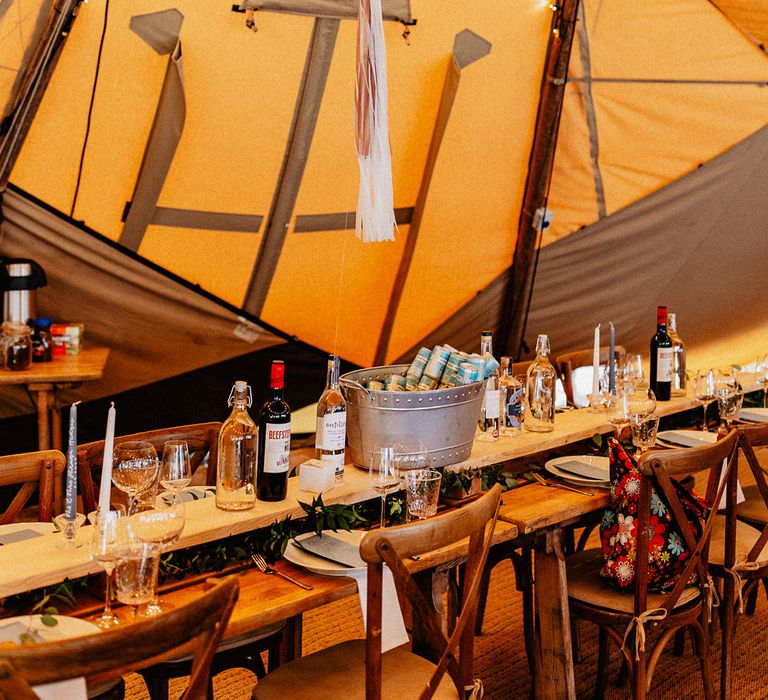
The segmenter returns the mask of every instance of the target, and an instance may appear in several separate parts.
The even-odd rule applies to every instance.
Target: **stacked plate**
[[[556,458],[545,463],[545,470],[552,475],[572,484],[599,487],[609,487],[610,479],[609,458],[591,455],[576,455]]]

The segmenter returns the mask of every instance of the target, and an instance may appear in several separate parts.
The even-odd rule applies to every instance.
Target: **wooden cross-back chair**
[[[38,522],[50,522],[55,512],[55,493],[57,481],[65,471],[66,457],[58,450],[48,450],[0,457],[0,488],[21,485],[4,512],[0,513],[0,525],[10,523],[25,516],[24,510],[33,495],[37,492],[38,496],[37,518]]]
[[[585,348],[560,355],[554,358],[554,366],[562,380],[568,402],[573,403],[574,399],[572,378],[573,370],[580,367],[593,365],[593,348]],[[623,366],[626,355],[625,347],[619,345],[615,345],[614,352],[617,367]],[[610,353],[610,346],[601,346],[599,360],[600,364],[608,364]]]
[[[715,444],[702,447],[644,453],[639,459],[640,485],[636,533],[635,585],[633,590],[624,591],[613,588],[598,575],[604,561],[601,548],[586,550],[566,558],[570,613],[573,617],[593,622],[599,626],[599,661],[595,697],[601,698],[605,690],[609,657],[608,641],[613,641],[621,650],[632,675],[633,699],[645,698],[658,660],[666,645],[679,629],[690,628],[701,667],[705,698],[714,698],[712,669],[709,656],[708,623],[716,601],[713,582],[707,570],[710,541],[717,516],[717,504],[725,491],[735,494],[736,472],[737,431],[733,430]],[[653,593],[648,590],[649,531],[651,526],[651,498],[653,489],[663,493],[690,554],[674,587],[668,593]],[[716,506],[709,509],[699,537],[688,521],[672,481],[704,472],[708,475],[706,502]],[[650,631],[659,631],[658,637],[652,643]]]
[[[234,576],[217,582],[211,589],[192,602],[158,616],[83,637],[26,645],[0,650],[0,696],[22,700],[38,700],[31,686],[45,684],[84,676],[95,681],[109,680],[151,664],[154,660],[176,650],[194,650],[194,660],[189,684],[183,696],[183,700],[202,700],[206,697],[211,661],[225,629],[238,595],[238,583]]]
[[[165,442],[169,440],[185,440],[188,445],[191,466],[193,473],[208,454],[208,467],[205,481],[209,485],[215,484],[218,440],[218,435],[221,422],[209,422],[160,429],[116,437],[115,444],[138,440],[151,442],[161,458]],[[100,472],[103,457],[104,440],[78,445],[78,479],[86,514],[96,509],[98,498],[94,484],[94,472]]]
[[[258,700],[316,700],[364,697],[368,700],[387,698],[473,698],[481,686],[473,680],[472,665],[475,615],[481,574],[486,560],[499,503],[501,488],[497,485],[479,499],[461,508],[427,520],[369,532],[360,543],[360,554],[368,566],[366,639],[342,643],[283,665],[256,685],[252,696]],[[445,636],[436,612],[406,568],[404,560],[458,541],[469,536],[468,555],[462,593],[462,610],[449,637]],[[381,653],[383,563],[391,570],[399,596],[408,600],[425,631],[430,661],[401,647]]]
[[[710,568],[713,574],[723,579],[724,599],[720,614],[723,639],[721,665],[721,698],[732,698],[733,662],[733,643],[738,612],[744,612],[743,599],[750,598],[749,606],[754,613],[755,598],[761,581],[768,588],[768,480],[766,476],[766,468],[762,466],[754,449],[768,446],[768,424],[742,425],[738,430],[739,444],[756,484],[743,487],[745,501],[737,505],[735,490],[729,497],[738,521],[734,523],[733,535],[729,538],[727,516],[720,516],[716,522],[711,545]]]

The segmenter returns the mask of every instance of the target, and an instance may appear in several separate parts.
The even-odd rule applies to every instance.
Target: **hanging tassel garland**
[[[356,77],[355,112],[356,147],[360,172],[360,180],[356,219],[356,233],[365,242],[394,240],[395,220],[394,213],[391,162],[388,133],[386,57],[384,39],[381,0],[360,0],[358,20],[357,70]]]

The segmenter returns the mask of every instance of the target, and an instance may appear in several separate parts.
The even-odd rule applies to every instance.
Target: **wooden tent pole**
[[[579,0],[560,0],[553,14],[552,27],[540,92],[539,105],[518,229],[517,241],[501,310],[495,343],[496,353],[509,355],[519,358],[524,334],[534,277],[538,249],[539,229],[534,226],[535,212],[546,205],[557,137]]]
[[[57,0],[51,6],[44,25],[10,110],[0,127],[0,193],[5,190],[11,172],[59,57],[61,50],[73,23],[81,0]]]

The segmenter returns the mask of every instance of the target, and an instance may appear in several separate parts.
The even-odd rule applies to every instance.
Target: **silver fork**
[[[581,490],[571,486],[564,484],[549,481],[534,471],[532,474],[536,481],[545,486],[564,489],[584,495],[591,496],[595,495],[592,492]]]
[[[252,554],[251,558],[259,569],[262,572],[266,574],[276,574],[282,577],[300,587],[306,590],[313,590],[312,586],[301,582],[281,572],[276,570],[269,566],[261,554]]]

